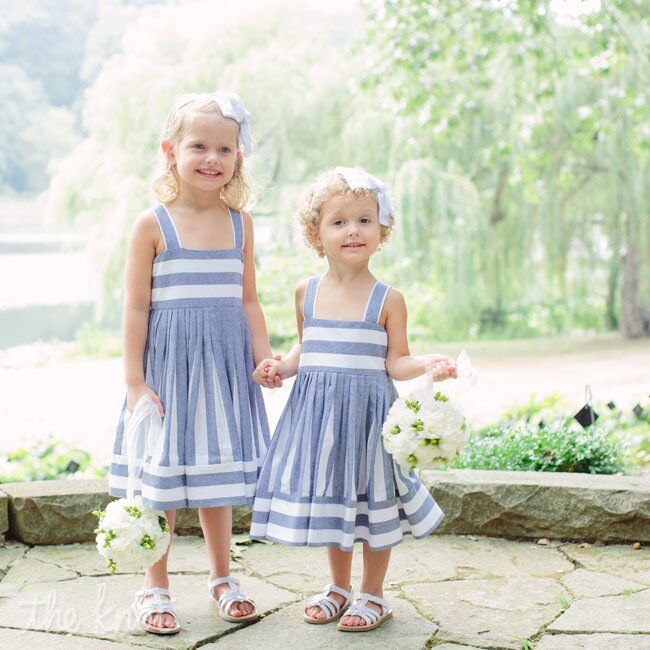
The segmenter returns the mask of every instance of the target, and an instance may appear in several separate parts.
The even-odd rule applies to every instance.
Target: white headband
[[[376,193],[378,205],[378,213],[379,223],[384,226],[391,226],[391,219],[395,220],[395,213],[387,192],[386,185],[380,181],[375,177],[361,168],[357,167],[353,168],[347,167],[336,167],[334,171],[339,174],[344,178],[351,190],[362,189],[368,189]]]
[[[230,118],[237,122],[239,126],[239,147],[244,157],[249,156],[252,152],[254,145],[251,133],[251,123],[252,117],[250,112],[246,110],[239,96],[233,93],[216,93],[211,93],[219,106],[221,112],[224,117]]]

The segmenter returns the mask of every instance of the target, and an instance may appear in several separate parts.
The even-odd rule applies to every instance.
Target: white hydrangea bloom
[[[399,465],[413,469],[432,469],[442,467],[467,444],[468,432],[464,414],[460,404],[456,399],[433,389],[429,386],[419,388],[400,398],[392,405],[382,429],[382,434],[386,450]]]
[[[112,571],[117,570],[129,572],[142,571],[158,561],[164,554],[170,542],[170,534],[164,513],[156,511],[143,505],[141,498],[137,497],[133,500],[121,499],[109,503],[101,517],[97,531],[96,542],[99,553],[106,559]]]

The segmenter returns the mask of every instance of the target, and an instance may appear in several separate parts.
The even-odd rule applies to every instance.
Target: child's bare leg
[[[210,567],[210,580],[230,575],[230,551],[232,520],[231,506],[218,506],[220,507],[199,508],[198,512],[206,544]],[[228,613],[232,616],[243,616],[252,613],[254,607],[248,602],[235,601],[231,606]],[[227,583],[223,583],[213,589],[218,599],[229,587]]]
[[[383,585],[390,558],[391,549],[374,551],[364,544],[363,549],[363,561],[364,567],[361,587],[360,592],[372,594],[383,598]],[[344,616],[341,620],[341,625],[348,625],[353,626],[366,624],[364,619],[358,616]],[[381,614],[381,607],[374,603],[368,601],[367,606]]]
[[[144,588],[159,587],[169,589],[169,582],[167,569],[169,552],[175,524],[175,510],[167,510],[165,513],[167,517],[170,531],[170,545],[165,554],[161,559],[146,570],[144,578]],[[174,618],[168,613],[152,614],[146,619],[148,624],[158,627],[169,628],[174,627]],[[144,596],[143,601],[151,600],[154,596]]]
[[[340,587],[349,591],[350,585],[352,558],[352,551],[343,551],[336,547],[328,547],[328,559],[332,584]],[[319,606],[311,606],[306,609],[306,614],[311,618],[322,619],[328,617]],[[342,605],[345,601],[344,596],[330,591],[328,595]]]

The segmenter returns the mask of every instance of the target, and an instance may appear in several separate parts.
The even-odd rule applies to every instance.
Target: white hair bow
[[[213,93],[215,99],[224,117],[230,118],[237,122],[239,126],[239,147],[244,157],[248,156],[253,151],[254,143],[251,133],[251,125],[252,117],[250,112],[246,110],[239,96],[234,93]]]
[[[395,213],[387,192],[386,185],[380,181],[375,177],[363,169],[358,167],[353,168],[340,166],[335,168],[335,172],[338,173],[345,179],[351,190],[362,189],[369,189],[376,193],[378,205],[378,213],[379,223],[384,226],[391,226],[391,219],[395,220]]]

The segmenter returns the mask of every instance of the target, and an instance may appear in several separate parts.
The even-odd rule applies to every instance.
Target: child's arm
[[[283,380],[295,375],[298,369],[302,344],[302,331],[304,318],[302,309],[307,281],[303,281],[297,287],[295,293],[295,309],[298,337],[298,342],[291,349],[281,360],[268,358],[259,363],[253,376],[255,382],[268,387],[273,387],[273,382],[278,385],[278,379]]]
[[[273,357],[270,345],[265,319],[257,296],[254,257],[254,236],[252,219],[247,212],[242,211],[244,235],[244,246],[243,250],[244,260],[243,283],[243,304],[251,334],[253,351],[254,364],[257,366],[262,360]]]
[[[123,318],[123,357],[125,377],[127,388],[127,410],[132,411],[139,398],[148,393],[156,404],[161,415],[164,415],[162,405],[158,396],[145,382],[143,358],[148,329],[148,325],[151,297],[151,283],[153,260],[156,253],[156,243],[160,233],[155,217],[150,210],[140,214],[134,225],[127,252],[125,270],[125,288]]]
[[[386,317],[385,328],[388,335],[388,347],[386,361],[386,368],[390,377],[396,380],[407,380],[412,379],[427,372],[433,372],[433,381],[441,381],[450,377],[455,377],[456,372],[455,363],[451,358],[444,355],[433,354],[418,356],[411,356],[409,349],[407,335],[407,312],[405,300],[400,292],[391,288],[385,300],[384,311]]]

